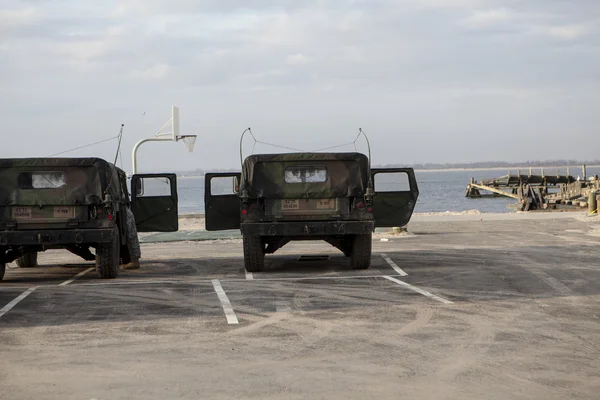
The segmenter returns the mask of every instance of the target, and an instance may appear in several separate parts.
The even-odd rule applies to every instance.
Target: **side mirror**
[[[235,176],[233,179],[233,189],[234,193],[239,193],[240,187],[240,181],[238,176]]]
[[[142,196],[144,192],[143,183],[142,179],[137,179],[136,182],[135,188],[136,192],[136,196]]]

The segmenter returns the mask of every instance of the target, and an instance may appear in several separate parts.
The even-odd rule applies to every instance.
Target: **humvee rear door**
[[[205,227],[207,231],[227,230],[240,228],[240,198],[234,185],[235,179],[239,182],[242,173],[207,173],[205,176]]]
[[[175,174],[140,174],[132,176],[131,185],[132,211],[135,217],[138,232],[169,232],[178,231],[178,207],[177,180]]]
[[[376,227],[399,227],[404,226],[410,221],[419,193],[413,168],[372,168],[371,173],[374,185],[375,195],[373,201],[373,210]]]

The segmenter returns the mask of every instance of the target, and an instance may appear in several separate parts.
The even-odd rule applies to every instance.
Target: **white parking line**
[[[246,280],[254,280],[252,272],[248,272],[246,269],[245,272]]]
[[[71,283],[80,277],[91,271],[95,269],[95,267],[90,267],[92,268],[89,268],[84,271],[83,271],[76,275],[72,278],[66,281],[59,284],[59,286],[63,286],[67,285]]]
[[[407,276],[408,274],[400,268],[385,254],[381,254],[382,258],[401,276]]]
[[[416,292],[445,304],[453,304],[453,302],[446,299],[440,297],[429,292],[407,283],[389,276],[384,276],[382,277],[391,281],[406,287]]]
[[[121,281],[80,283],[76,287],[91,286],[109,286],[132,285],[137,285],[176,284],[181,284],[185,285],[209,282],[211,278],[207,278],[203,279],[189,279],[167,280],[133,280]],[[291,281],[314,280],[327,280],[350,279],[362,279],[381,278],[387,275],[368,275],[346,276],[310,276],[288,277],[281,277],[252,279],[253,282],[270,281]],[[244,282],[250,280],[245,278],[222,278],[222,280],[229,282]],[[395,277],[400,275],[391,275]]]
[[[190,232],[185,235],[189,236],[194,234],[198,232],[196,231],[192,231]]]
[[[16,298],[14,299],[6,305],[1,309],[0,310],[0,317],[1,317],[9,311],[16,305],[21,301],[24,299],[35,290],[39,287],[33,287],[28,289]]]
[[[239,323],[231,304],[229,300],[218,279],[213,279],[212,282],[215,291],[220,301],[228,322],[228,324],[237,324]]]

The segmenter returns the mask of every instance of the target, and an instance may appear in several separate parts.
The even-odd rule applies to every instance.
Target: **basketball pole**
[[[143,139],[139,141],[135,144],[133,148],[132,157],[133,175],[137,174],[137,154],[136,156],[137,151],[141,144],[151,141],[173,141],[172,139],[168,138],[154,137],[156,138],[149,138]]]

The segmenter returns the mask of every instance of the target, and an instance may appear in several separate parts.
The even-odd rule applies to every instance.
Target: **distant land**
[[[463,170],[513,169],[546,168],[562,168],[579,169],[584,165],[591,167],[596,167],[600,166],[600,160],[549,160],[545,161],[535,161],[513,162],[494,161],[465,163],[427,163],[405,164],[395,164],[373,165],[373,167],[386,168],[397,168],[410,167],[418,171]],[[169,171],[180,176],[187,176],[191,177],[200,176],[204,176],[205,172],[202,168],[189,171]],[[206,172],[236,172],[241,169],[211,169]]]

